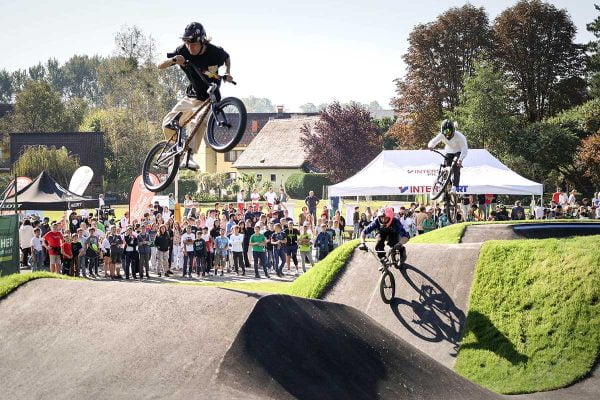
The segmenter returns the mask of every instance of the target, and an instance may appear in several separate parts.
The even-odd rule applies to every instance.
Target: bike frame
[[[168,160],[173,156],[173,153],[182,155],[188,147],[191,141],[195,136],[200,126],[209,113],[213,115],[219,127],[225,126],[229,125],[225,113],[223,113],[223,122],[218,117],[215,111],[219,100],[217,97],[217,90],[219,89],[222,76],[219,76],[219,83],[210,82],[196,66],[188,61],[186,61],[185,68],[191,67],[204,83],[209,87],[207,93],[209,96],[210,108],[201,117],[199,122],[191,133],[187,137],[184,143],[182,143],[182,132],[184,127],[192,120],[196,117],[206,104],[206,101],[193,113],[187,121],[181,125],[180,125],[178,121],[174,121],[176,130],[176,139],[171,147],[161,155],[155,163],[159,165]]]

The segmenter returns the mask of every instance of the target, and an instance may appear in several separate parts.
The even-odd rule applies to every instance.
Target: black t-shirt
[[[196,256],[204,256],[206,251],[206,244],[204,239],[200,238],[193,241],[194,255]]]
[[[273,247],[272,243],[271,242],[271,237],[274,232],[267,229],[264,233],[264,235],[267,240],[267,249],[272,249]]]
[[[229,57],[228,53],[220,47],[210,44],[206,44],[206,50],[203,54],[197,55],[191,55],[185,45],[179,46],[173,54],[169,54],[172,58],[176,55],[180,55],[195,65],[201,72],[208,72],[205,75],[206,79],[215,78],[219,67],[222,66]],[[192,67],[181,67],[190,81],[190,84],[185,92],[188,97],[196,98],[200,100],[206,100],[208,97],[207,91],[208,87],[196,73]]]
[[[287,236],[288,242],[287,240],[287,245],[291,246],[296,245],[297,245],[297,239],[300,234],[299,230],[295,228],[291,230],[287,228],[284,231]]]

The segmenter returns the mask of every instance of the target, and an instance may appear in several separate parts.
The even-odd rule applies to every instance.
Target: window
[[[242,154],[243,150],[231,150],[233,151],[226,152],[224,156],[224,160],[227,162],[235,162],[239,157]]]
[[[276,180],[276,174],[271,174],[270,176],[270,180],[273,182],[277,181]]]
[[[262,181],[262,174],[256,174],[256,180],[258,181]]]

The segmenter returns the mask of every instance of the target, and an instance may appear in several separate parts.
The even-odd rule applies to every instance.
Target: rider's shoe
[[[195,171],[199,169],[199,165],[195,162],[189,151],[183,158],[180,164],[180,169],[189,169]]]

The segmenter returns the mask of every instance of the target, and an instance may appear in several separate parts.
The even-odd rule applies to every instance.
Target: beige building
[[[233,168],[240,172],[252,174],[256,174],[258,179],[271,181],[274,186],[283,185],[289,176],[296,172],[302,172],[307,170],[305,151],[301,143],[302,127],[306,125],[312,129],[319,117],[293,117],[289,119],[275,119],[268,121],[255,138],[233,164]]]

